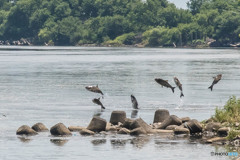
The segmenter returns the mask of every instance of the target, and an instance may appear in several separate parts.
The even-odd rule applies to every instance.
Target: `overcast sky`
[[[187,5],[185,4],[190,0],[167,0],[175,4],[176,6],[176,7],[180,8],[187,9]]]

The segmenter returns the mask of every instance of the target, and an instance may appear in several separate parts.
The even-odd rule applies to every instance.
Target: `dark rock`
[[[17,135],[25,135],[30,136],[38,134],[37,132],[28,126],[26,125],[22,125],[24,126],[19,127],[17,131],[16,132]]]
[[[132,123],[130,128],[135,129],[141,127],[139,128],[143,128],[143,131],[144,129],[146,133],[152,133],[153,131],[152,127],[149,125],[144,121],[140,118],[137,119],[132,122]]]
[[[170,116],[169,111],[165,109],[160,109],[155,111],[154,119],[153,123],[163,122],[164,120]]]
[[[96,133],[92,131],[87,129],[82,129],[80,132],[81,135],[86,135],[84,136],[89,135],[94,135]]]
[[[211,122],[207,124],[205,130],[208,131],[216,131],[221,127],[221,123],[215,122]]]
[[[226,137],[228,135],[229,129],[228,127],[222,127],[224,128],[219,128],[217,132],[218,135],[222,137]]]
[[[189,134],[190,133],[189,129],[181,127],[179,127],[179,126],[174,129],[174,134]]]
[[[174,115],[172,115],[170,116],[163,121],[161,125],[160,125],[158,129],[165,129],[167,126],[172,125],[178,125],[178,126],[182,124],[182,120],[176,116]]]
[[[42,123],[37,123],[33,125],[32,128],[34,130],[37,132],[42,132],[49,131],[47,127]]]
[[[85,129],[85,127],[75,126],[69,126],[68,129],[72,132],[78,132],[82,130],[83,129]]]
[[[131,127],[131,123],[132,124],[134,120],[127,118],[125,118],[123,125],[123,127],[128,129],[132,129]]]
[[[179,126],[176,125],[170,125],[165,128],[167,130],[175,130],[175,128]]]
[[[57,124],[52,127],[51,127],[50,131],[52,135],[57,136],[61,136],[72,135],[69,129],[62,123],[59,123]]]
[[[124,111],[113,111],[111,115],[110,122],[111,123],[115,125],[119,124],[117,123],[119,122],[124,123],[126,116],[126,112]]]
[[[136,135],[137,136],[143,134],[147,134],[147,132],[141,127],[140,127],[133,129],[130,133],[130,135]]]
[[[189,122],[185,123],[186,127],[189,129],[191,134],[196,133],[202,132],[202,125],[199,123],[201,122],[199,122],[195,119],[190,120]]]
[[[87,129],[95,132],[99,132],[104,131],[106,130],[106,126],[107,124],[106,120],[99,117],[93,117],[90,123],[87,128]]]
[[[119,134],[130,134],[131,131],[126,128],[122,128],[116,133]]]
[[[181,117],[182,123],[183,123],[187,122],[191,120],[189,117],[183,117],[182,119]]]

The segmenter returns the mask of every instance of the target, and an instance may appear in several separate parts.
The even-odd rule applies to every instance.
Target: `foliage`
[[[179,46],[198,43],[204,41],[207,37],[216,39],[217,42],[223,46],[232,43],[236,43],[240,41],[240,11],[240,0],[189,0],[188,5],[189,10],[180,9],[166,0],[74,0],[0,0],[0,40],[17,40],[23,38],[29,38],[33,39],[35,44],[39,44],[50,43],[56,45],[76,45],[88,43],[95,43],[99,44],[108,42],[122,44],[127,44],[139,43],[134,40],[133,35],[143,35],[143,43],[152,46],[167,46],[175,44]]]
[[[223,109],[217,108],[216,107],[214,118],[216,118],[216,120],[222,123],[223,122],[227,122],[231,123],[238,122],[240,121],[240,99],[238,99],[234,96],[232,96],[227,102]]]

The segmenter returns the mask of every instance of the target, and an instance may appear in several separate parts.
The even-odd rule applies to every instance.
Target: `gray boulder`
[[[49,131],[47,127],[42,123],[37,123],[33,125],[32,128],[34,130],[37,132],[44,132]]]
[[[62,123],[59,123],[57,124],[52,127],[51,126],[50,132],[52,135],[57,136],[67,136],[72,135],[69,129]]]
[[[189,129],[178,126],[178,128],[177,126],[174,130],[174,134],[190,134],[190,133]]]
[[[68,129],[72,132],[78,132],[82,130],[83,129],[85,129],[85,127],[75,126],[69,126]]]
[[[96,133],[92,131],[87,129],[82,129],[80,132],[80,134],[85,136],[90,135],[94,135]]]
[[[115,125],[119,124],[117,123],[119,122],[124,123],[126,116],[126,112],[124,111],[113,111],[111,115],[110,122],[111,123]]]
[[[182,123],[183,123],[187,122],[191,120],[189,117],[183,117],[182,119],[181,117]]]
[[[155,111],[154,119],[153,123],[163,122],[164,120],[170,116],[169,111],[165,109],[159,109]]]
[[[140,118],[137,119],[132,122],[132,123],[130,128],[135,129],[140,127],[141,128],[147,133],[153,133],[154,131],[150,125],[149,125],[144,121]]]
[[[202,132],[202,127],[201,123],[196,120],[197,119],[193,119],[191,120],[186,123],[185,122],[185,126],[189,129],[191,134],[196,133]]]
[[[170,116],[164,120],[160,126],[159,125],[158,129],[165,129],[167,126],[172,125],[178,125],[178,126],[182,124],[182,120],[175,115],[172,115]]]
[[[131,123],[132,124],[134,120],[127,118],[125,118],[123,125],[123,127],[128,129],[132,129],[131,127]]]
[[[37,132],[28,126],[26,125],[22,125],[24,126],[19,127],[17,131],[16,132],[17,135],[25,135],[30,136],[38,134]]]
[[[133,129],[130,133],[130,135],[134,135],[137,136],[143,134],[147,134],[147,132],[141,127],[140,127]]]
[[[211,122],[207,124],[205,130],[208,131],[212,131],[210,132],[216,131],[221,127],[221,123],[217,122]]]
[[[87,128],[87,129],[92,131],[95,132],[99,132],[104,131],[106,130],[106,126],[107,124],[106,120],[99,117],[93,117],[90,123]]]
[[[130,134],[131,131],[126,128],[122,128],[116,133],[119,134]]]
[[[169,130],[175,130],[175,128],[179,127],[176,125],[170,125],[168,126],[164,129]]]

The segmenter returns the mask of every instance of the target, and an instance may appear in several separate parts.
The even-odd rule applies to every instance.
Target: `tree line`
[[[220,46],[225,46],[240,41],[240,0],[191,0],[187,3],[188,9],[180,9],[166,0],[73,0],[0,0],[0,40],[17,40],[23,38],[29,38],[37,45],[49,44],[56,45],[72,45],[95,44],[130,45],[139,43],[148,46],[168,46],[175,45],[179,46],[205,43],[207,38],[216,40],[216,44]]]

